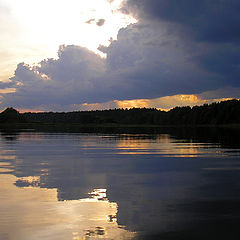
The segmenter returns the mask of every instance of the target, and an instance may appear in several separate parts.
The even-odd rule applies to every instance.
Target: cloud
[[[32,106],[36,106],[48,104],[68,104],[82,102],[92,99],[95,102],[98,98],[98,91],[101,92],[102,86],[102,82],[97,80],[103,75],[105,68],[105,60],[99,57],[99,56],[85,48],[71,45],[72,46],[60,46],[58,53],[59,59],[47,59],[40,62],[38,66],[34,66],[32,67],[27,64],[23,63],[18,64],[14,77],[11,78],[12,87],[16,87],[17,89],[16,93],[12,94],[7,94],[5,97],[6,104],[18,107],[30,108]]]
[[[234,91],[235,94],[221,93],[219,89],[240,89],[240,51],[238,30],[237,25],[240,19],[239,15],[236,11],[240,5],[236,0],[205,0],[201,1],[181,0],[164,1],[160,0],[127,0],[121,11],[138,17],[138,22],[120,30],[116,41],[112,41],[108,47],[100,45],[99,50],[107,54],[105,59],[81,46],[60,46],[57,59],[47,59],[40,62],[38,66],[30,66],[24,63],[19,64],[8,88],[16,88],[16,93],[5,94],[3,104],[25,108],[30,108],[34,106],[51,106],[56,110],[60,106],[65,109],[70,106],[82,106],[82,104],[108,103],[109,106],[115,106],[116,101],[126,101],[140,99],[156,99],[168,96],[193,95],[201,97],[202,92],[203,99],[216,99],[218,94],[222,99],[228,95],[239,97],[238,91]],[[90,19],[88,23],[104,24],[104,19]]]
[[[99,19],[97,23],[96,22],[97,26],[103,26],[105,22],[105,19]]]
[[[170,63],[175,68],[175,63],[174,56],[178,58],[179,49],[181,48],[183,60],[187,58],[195,66],[198,71],[201,70],[209,74],[214,74],[213,78],[206,77],[208,83],[204,83],[202,79],[203,75],[195,82],[196,90],[192,89],[194,94],[199,89],[199,91],[227,86],[235,87],[239,87],[239,81],[240,73],[239,69],[240,63],[240,52],[239,43],[240,34],[238,27],[240,20],[240,16],[237,9],[240,9],[240,2],[236,0],[205,0],[201,1],[181,0],[163,1],[165,0],[127,0],[122,10],[126,13],[133,15],[139,19],[138,27],[142,27],[142,32],[147,32],[151,29],[159,34],[159,39],[165,40],[166,49],[164,59],[166,55],[173,57]],[[149,44],[155,45],[161,42],[157,38],[151,35],[144,37],[149,40]],[[194,73],[189,64],[185,69],[186,75]],[[197,84],[204,84],[205,89],[201,89]],[[174,44],[172,52],[169,47],[172,43]],[[179,81],[183,83],[181,79],[184,75],[180,74]],[[161,50],[157,46],[156,51]]]
[[[93,19],[88,19],[90,20],[86,21],[87,24],[91,24],[95,23],[96,25],[100,27],[104,25],[106,20],[104,19],[97,19],[99,20]]]
[[[13,86],[13,83],[11,81],[5,82],[1,82],[0,80],[0,89],[5,89]]]
[[[92,24],[94,21],[94,24],[96,20],[94,19],[89,19],[89,20],[85,22],[88,24]]]
[[[114,75],[118,80],[116,84],[119,84],[118,92],[121,93],[122,98],[128,99],[133,98],[154,98],[168,95],[197,93],[218,87],[225,86],[229,80],[220,75],[218,72],[212,71],[204,67],[202,61],[200,65],[200,57],[204,57],[208,54],[204,49],[206,45],[199,45],[193,43],[189,44],[183,41],[177,36],[169,32],[167,26],[160,27],[153,24],[149,25],[139,24],[135,24],[119,32],[117,41],[115,41],[107,48],[102,49],[107,55],[107,65],[109,75]]]
[[[187,30],[190,36],[202,41],[219,42],[227,42],[231,41],[236,42],[240,40],[240,32],[238,31],[240,19],[240,15],[238,13],[240,6],[240,2],[237,0],[203,0],[199,1],[183,0],[173,0],[169,1],[161,0],[127,0],[123,9],[123,11],[130,13],[141,19],[157,20],[174,24],[181,26]]]
[[[220,98],[235,98],[240,99],[240,88],[226,87],[224,88],[222,88],[210,91],[207,91],[199,94],[198,97],[202,98],[200,99],[210,100]]]

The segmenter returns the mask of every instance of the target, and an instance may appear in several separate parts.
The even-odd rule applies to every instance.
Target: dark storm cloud
[[[240,8],[240,0],[203,0],[199,1],[185,0],[173,0],[169,1],[165,0],[128,0],[123,9],[128,10],[128,12],[133,14],[140,19],[144,19],[158,20],[176,24],[183,26],[189,31],[189,35],[201,41],[219,42],[240,41],[240,16],[239,12]]]
[[[185,0],[173,0],[169,1],[163,0],[127,0],[123,8],[123,12],[127,10],[129,14],[136,16],[142,24],[147,23],[152,27],[154,22],[156,31],[161,31],[161,28],[166,29],[166,33],[176,37],[181,45],[185,48],[184,51],[198,67],[215,74],[219,75],[219,85],[223,82],[227,83],[231,86],[239,87],[240,69],[240,50],[239,46],[240,36],[240,1],[236,0],[203,0],[199,1]]]
[[[108,48],[100,48],[107,53],[107,61],[108,75],[113,74],[118,81],[114,84],[119,85],[117,96],[121,95],[124,99],[137,98],[151,98],[182,93],[195,93],[222,86],[226,85],[226,79],[220,79],[218,73],[207,70],[202,66],[197,61],[201,55],[205,56],[204,50],[205,46],[187,45],[178,37],[168,32],[168,28],[163,25],[161,27],[152,25],[143,25],[137,24],[121,30],[118,36],[118,40],[113,42]]]
[[[234,45],[224,44],[220,44],[222,45],[216,45],[215,47],[211,47],[205,54],[202,54],[195,59],[199,64],[201,66],[205,69],[211,72],[215,72],[219,74],[223,77],[224,77],[228,78],[228,82],[230,85],[232,84],[239,87],[240,85],[239,76],[240,78],[240,46]]]

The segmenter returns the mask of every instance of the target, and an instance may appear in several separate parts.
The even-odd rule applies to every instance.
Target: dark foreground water
[[[0,240],[67,240],[100,239],[185,239],[240,239],[240,148],[239,131],[230,129],[203,129],[166,129],[142,134],[138,131],[134,134],[130,133],[124,134],[50,133],[22,131],[2,131],[0,139]]]

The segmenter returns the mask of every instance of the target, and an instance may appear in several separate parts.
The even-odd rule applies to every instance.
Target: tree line
[[[15,121],[38,123],[49,123],[53,124],[64,123],[73,124],[71,123],[82,124],[124,124],[166,125],[204,125],[208,124],[212,125],[227,124],[240,124],[240,101],[235,99],[209,104],[205,104],[201,106],[196,106],[192,107],[188,106],[174,108],[169,111],[162,111],[155,108],[142,108],[120,109],[101,110],[91,111],[58,112],[25,113],[19,114],[14,108],[8,108],[0,114],[0,122],[9,122],[9,119],[14,120],[14,113],[18,120]]]

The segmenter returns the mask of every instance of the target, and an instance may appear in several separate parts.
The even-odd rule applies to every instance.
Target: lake
[[[1,131],[0,146],[0,239],[7,240],[61,240],[106,239],[209,239],[239,239],[240,229],[240,131],[232,128],[168,128],[149,130],[140,128],[121,132],[105,131],[94,133],[82,131],[84,133],[64,132],[40,132],[27,130]]]

